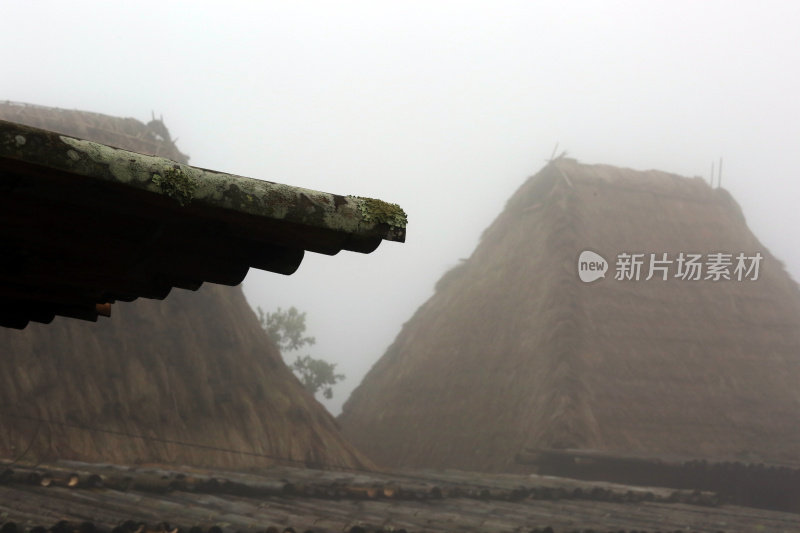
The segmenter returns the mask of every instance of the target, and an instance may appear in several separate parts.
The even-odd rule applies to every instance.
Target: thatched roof
[[[28,460],[75,459],[123,463],[156,462],[234,467],[269,464],[283,460],[359,468],[370,464],[342,438],[332,417],[309,395],[283,362],[275,344],[265,334],[239,288],[208,284],[196,291],[176,290],[164,301],[142,299],[116,307],[114,319],[94,324],[57,317],[50,325],[32,324],[23,331],[0,328],[0,352],[4,364],[0,368],[0,457]],[[83,130],[100,120],[96,114],[37,107],[19,107],[35,111],[31,118],[44,127]],[[131,119],[102,118],[102,127],[130,133]],[[109,142],[100,129],[91,131],[97,141]],[[25,121],[27,117],[18,114],[14,120]],[[167,142],[161,150],[172,150]]]
[[[11,101],[0,101],[0,119],[49,130],[84,139],[94,140],[109,145],[140,153],[163,157],[184,164],[189,162],[190,157],[179,150],[161,118],[153,119],[146,124],[134,118],[121,118],[93,112],[63,109]]]
[[[710,188],[705,182],[654,171],[641,172],[559,158],[523,184],[484,235],[471,257],[442,277],[434,294],[416,313],[345,404],[340,419],[345,434],[370,457],[382,464],[498,470],[514,469],[514,456],[525,449],[570,448],[697,457],[800,461],[800,292],[779,261],[749,231],[739,206],[725,190]],[[680,253],[763,254],[757,281],[690,281],[677,278],[630,281],[614,280],[616,257],[623,252],[668,253],[673,259]],[[606,278],[587,284],[578,280],[577,265],[580,253],[588,249],[599,253],[611,263]]]
[[[0,272],[0,326],[24,327],[30,319],[47,323],[55,314],[94,320],[116,300],[129,301],[137,297],[164,298],[173,286],[194,289],[205,281],[234,285],[241,282],[250,266],[290,275],[297,269],[306,250],[332,255],[344,250],[370,253],[384,240],[404,241],[406,216],[398,206],[373,199],[337,195],[186,166],[170,159],[141,154],[39,128],[0,120],[0,173],[3,194],[0,200],[0,238],[5,244]],[[146,143],[161,138],[161,151],[180,157],[163,122],[155,121],[137,128],[133,119],[119,120],[124,136],[113,131],[108,139],[119,144],[131,140],[131,146],[159,151]],[[37,123],[45,123],[44,108],[8,104],[0,107],[0,119],[6,114],[24,121],[24,111],[29,109]],[[73,131],[100,136],[102,130],[83,123]],[[59,110],[52,125],[64,129],[64,118]],[[99,121],[102,115],[90,114],[87,122]],[[66,112],[68,119],[82,116],[76,112]],[[101,124],[115,124],[109,116]]]
[[[32,324],[24,330],[0,329],[0,342],[3,364],[0,368],[0,457],[30,460],[69,459],[118,462],[124,464],[151,462],[237,467],[282,463],[353,467],[369,464],[343,439],[332,416],[306,391],[283,362],[278,351],[260,327],[240,288],[208,284],[195,292],[179,290],[164,301],[142,299],[117,308],[115,319],[94,324],[57,317],[51,325]]]

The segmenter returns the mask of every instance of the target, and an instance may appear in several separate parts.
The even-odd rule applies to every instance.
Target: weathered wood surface
[[[794,512],[800,512],[800,466],[796,464],[767,465],[732,461],[711,461],[675,458],[620,455],[592,450],[529,450],[517,456],[517,462],[536,466],[539,473],[588,480],[602,480],[635,485],[654,485],[679,489],[699,489],[716,492],[724,502],[746,506]]]
[[[599,531],[695,531],[699,532],[800,531],[800,515],[718,504],[713,494],[590,482],[545,476],[495,475],[453,471],[404,471],[379,473],[328,471],[283,467],[267,468],[248,473],[153,467],[130,468],[68,462],[30,468],[15,465],[0,473],[0,523],[14,522],[26,530],[38,525],[49,527],[63,519],[75,524],[86,522],[101,530],[111,530],[127,520],[155,525],[165,522],[182,528],[219,526],[223,533],[238,531],[263,531],[271,525],[279,531],[291,526],[295,531],[348,531],[357,526],[367,531],[387,530],[426,531],[528,531],[550,527],[556,532],[592,530]]]

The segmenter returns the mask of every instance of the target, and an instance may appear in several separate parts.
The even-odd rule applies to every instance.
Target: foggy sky
[[[374,197],[401,204],[410,217],[406,244],[384,243],[370,255],[343,252],[334,258],[308,253],[298,272],[289,277],[252,270],[243,285],[249,301],[268,310],[293,305],[308,312],[308,332],[319,341],[308,353],[334,361],[348,377],[326,404],[334,413],[433,288],[442,273],[470,255],[479,238],[519,185],[542,167],[556,145],[580,161],[709,177],[711,162],[724,157],[723,184],[742,206],[752,231],[800,279],[799,225],[800,113],[800,4],[793,2],[420,2],[181,2],[0,2],[2,61],[0,98],[150,120],[152,110],[163,119],[192,165],[336,193]]]

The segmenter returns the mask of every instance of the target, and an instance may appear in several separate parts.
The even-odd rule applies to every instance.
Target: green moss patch
[[[359,202],[359,206],[363,220],[370,223],[384,223],[394,227],[405,228],[407,224],[407,216],[403,209],[397,204],[387,202],[377,199],[362,197],[356,197]]]

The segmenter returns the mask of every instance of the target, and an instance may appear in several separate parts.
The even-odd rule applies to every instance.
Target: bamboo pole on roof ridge
[[[712,159],[711,166],[710,179],[709,183],[712,189],[713,189],[714,185],[715,163]]]

